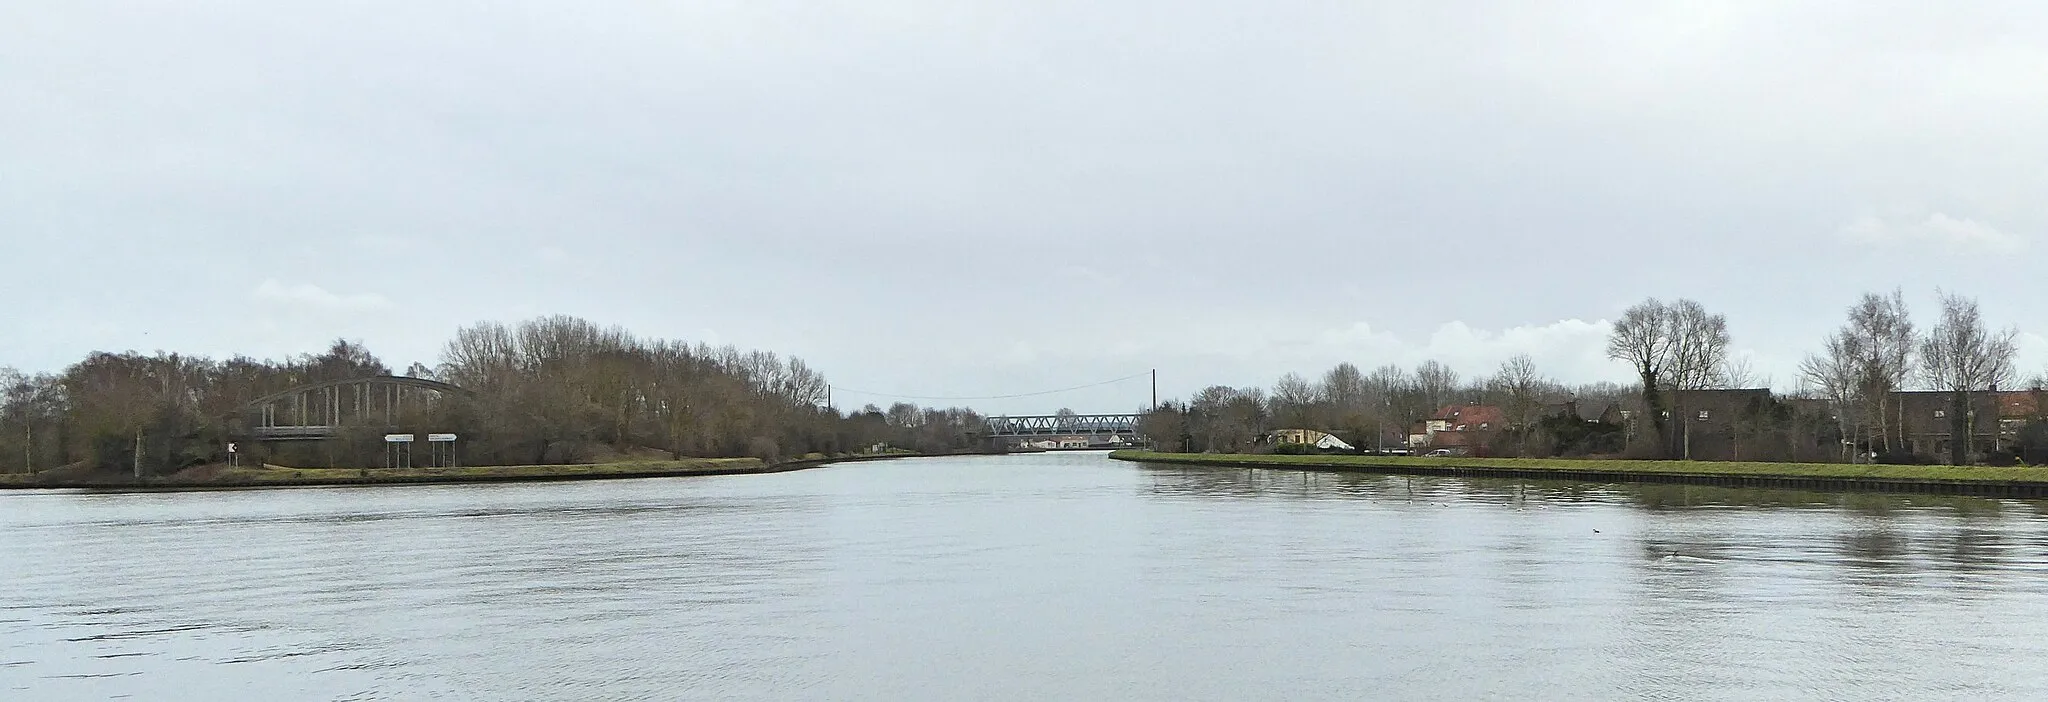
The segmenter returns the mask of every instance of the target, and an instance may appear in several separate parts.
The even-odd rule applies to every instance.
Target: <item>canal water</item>
[[[913,700],[1580,699],[2048,699],[2048,503],[1959,498],[1445,479],[1129,465],[1089,453],[859,463],[776,475],[591,482],[147,493],[0,493],[0,699],[514,700],[837,699]]]

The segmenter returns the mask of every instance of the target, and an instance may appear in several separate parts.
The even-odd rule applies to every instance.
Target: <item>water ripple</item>
[[[140,494],[4,495],[0,549],[0,650],[34,652],[0,664],[0,679],[25,699],[180,695],[192,699],[1577,699],[2045,699],[2048,682],[2011,662],[2048,658],[2048,640],[2031,629],[2048,607],[2048,505],[2031,501],[1143,467],[1074,454],[865,464],[767,476],[577,483]]]

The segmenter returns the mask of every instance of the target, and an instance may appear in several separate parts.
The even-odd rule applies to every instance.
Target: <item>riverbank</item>
[[[922,457],[924,453],[814,455],[772,463],[755,458],[715,458],[558,465],[477,466],[442,468],[301,468],[272,465],[256,467],[209,466],[187,470],[174,475],[139,478],[115,475],[0,474],[0,489],[196,490],[238,488],[443,483],[523,482],[761,474],[793,471],[839,463]]]
[[[1731,487],[1775,487],[1815,490],[1851,490],[2014,497],[2048,497],[2048,467],[1933,466],[1733,462],[1413,457],[1344,455],[1179,454],[1131,450],[1112,452],[1112,459],[1148,463],[1229,467],[1559,480],[1617,483],[1631,482],[1692,484]]]

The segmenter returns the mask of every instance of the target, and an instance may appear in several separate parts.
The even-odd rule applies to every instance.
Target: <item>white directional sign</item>
[[[429,434],[427,438],[428,442],[451,442],[456,441],[458,435],[451,433],[437,433],[433,434]]]
[[[412,443],[415,439],[415,435],[411,434],[385,434],[384,441],[388,443]]]
[[[232,442],[227,444],[227,452],[232,454],[238,452],[237,444]]]

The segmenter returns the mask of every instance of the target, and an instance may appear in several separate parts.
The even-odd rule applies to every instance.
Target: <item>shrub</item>
[[[1273,447],[1273,453],[1281,455],[1311,455],[1319,453],[1315,446],[1309,444],[1295,443],[1281,443]]]
[[[780,448],[776,441],[771,438],[763,436],[756,436],[749,440],[747,446],[747,452],[749,456],[768,462],[772,462],[778,459],[780,455]]]

